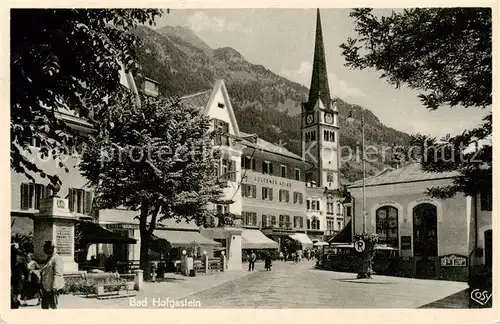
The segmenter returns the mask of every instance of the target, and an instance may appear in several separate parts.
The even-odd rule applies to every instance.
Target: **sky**
[[[311,76],[316,20],[316,9],[174,9],[156,21],[156,28],[167,25],[188,27],[212,48],[231,47],[239,51],[248,62],[264,66],[275,73],[302,84],[309,88]],[[337,96],[350,103],[359,105],[372,111],[385,125],[410,134],[419,133],[440,137],[450,134],[455,135],[480,124],[487,111],[479,108],[441,108],[435,111],[430,111],[423,107],[416,91],[406,88],[396,89],[378,76],[382,73],[374,70],[352,70],[344,66],[345,61],[339,47],[348,37],[356,37],[353,20],[349,16],[350,9],[329,9],[323,8],[321,14],[331,96]],[[374,13],[388,15],[392,11],[388,9],[377,9]]]

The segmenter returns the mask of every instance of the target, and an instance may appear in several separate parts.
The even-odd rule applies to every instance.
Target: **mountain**
[[[261,138],[274,143],[286,143],[284,146],[294,153],[301,154],[300,110],[302,102],[307,101],[308,89],[304,86],[280,76],[262,66],[250,63],[235,49],[228,47],[212,49],[188,28],[167,26],[156,30],[141,26],[135,31],[144,43],[139,49],[139,62],[142,68],[142,75],[159,81],[159,90],[162,95],[179,96],[190,94],[211,89],[216,79],[224,79],[239,123],[240,130],[249,133],[257,133]],[[404,145],[408,142],[409,135],[385,126],[371,111],[364,109],[366,144],[379,146]],[[361,126],[359,122],[349,126],[346,120],[350,110],[358,116],[363,108],[338,99],[338,104],[340,115],[340,145],[350,149],[341,150],[344,157],[360,152],[361,134]],[[362,176],[360,159],[351,158],[348,162],[342,163],[342,176],[347,181],[354,181]],[[385,168],[390,162],[387,156],[367,163],[367,173],[371,175]]]

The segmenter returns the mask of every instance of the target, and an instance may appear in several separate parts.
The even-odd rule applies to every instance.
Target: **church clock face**
[[[309,124],[313,123],[314,119],[313,115],[311,114],[309,115],[307,115],[306,119],[306,123]]]
[[[326,113],[325,116],[325,122],[329,124],[332,124],[333,122],[333,118],[332,114],[328,113]]]

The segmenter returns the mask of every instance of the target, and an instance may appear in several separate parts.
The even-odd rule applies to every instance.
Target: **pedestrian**
[[[284,255],[283,250],[282,252],[281,250],[279,255],[280,261],[282,261],[283,263],[284,259]]]
[[[40,267],[38,263],[33,259],[33,254],[29,252],[26,256],[28,272],[28,276],[24,286],[23,293],[23,305],[27,305],[27,300],[36,298],[38,299],[37,306],[41,304],[41,290],[40,275],[39,271]]]
[[[265,257],[265,270],[267,271],[271,271],[272,264],[272,260],[271,255],[270,253],[267,253]]]
[[[254,271],[255,263],[257,258],[256,254],[255,254],[252,249],[249,260],[249,271]]]
[[[25,257],[15,244],[14,246],[11,246],[11,252],[14,258],[11,257],[11,308],[19,308],[19,306],[23,305],[21,301],[21,296],[23,292],[24,288],[24,283],[27,279],[29,275],[29,271],[27,266]]]
[[[60,256],[56,252],[55,247],[52,241],[46,241],[43,247],[43,249],[48,258],[47,262],[41,270],[42,286],[42,304],[41,302],[42,309],[57,309],[59,291],[64,288],[63,265],[63,261]]]

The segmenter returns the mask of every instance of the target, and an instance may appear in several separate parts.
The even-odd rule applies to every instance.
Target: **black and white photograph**
[[[493,209],[493,125],[493,19],[496,7],[451,7],[333,8],[304,4],[303,8],[176,8],[86,8],[64,8],[9,8],[10,42],[10,176],[10,308],[12,313],[49,310],[211,309],[493,309],[493,281]]]

